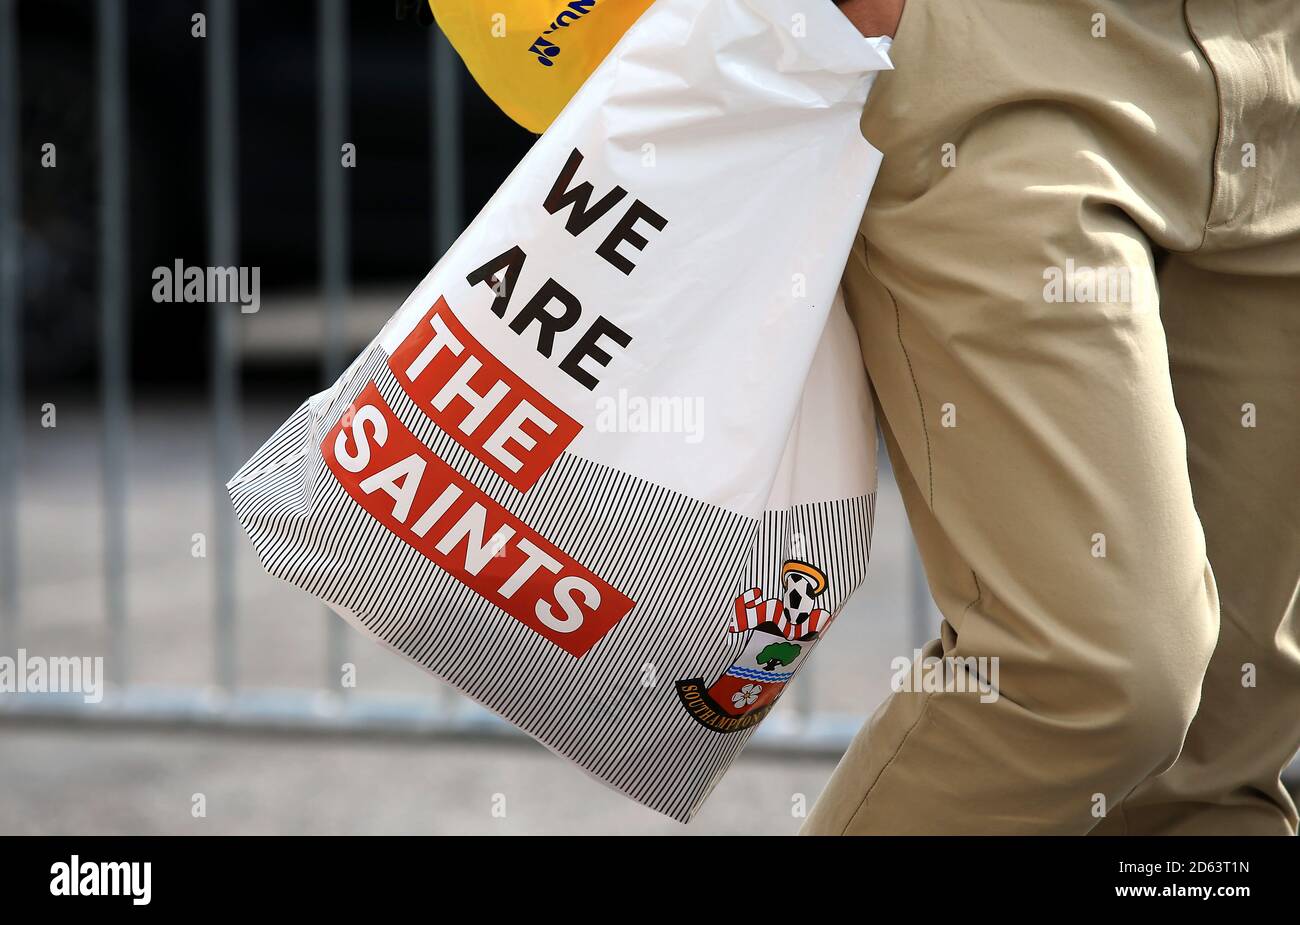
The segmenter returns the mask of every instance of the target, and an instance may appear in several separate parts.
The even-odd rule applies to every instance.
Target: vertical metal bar
[[[216,678],[221,688],[232,690],[236,683],[236,603],[233,516],[224,483],[235,470],[239,444],[239,388],[236,349],[238,309],[231,304],[210,304],[210,386],[212,395],[214,459],[213,532]],[[208,168],[209,256],[211,266],[237,266],[238,252],[236,155],[237,149],[235,48],[236,32],[236,4],[231,0],[209,0],[206,72]]]
[[[805,726],[810,725],[816,717],[816,685],[822,671],[818,663],[810,662],[805,671],[800,673],[802,677],[801,682],[795,702],[796,712],[800,722]]]
[[[461,86],[461,64],[455,50],[437,26],[431,28],[432,59],[430,96],[432,108],[431,131],[431,149],[433,154],[434,235],[435,261],[443,255],[459,235],[464,226],[462,195],[463,188]]]
[[[432,155],[431,188],[433,261],[437,262],[453,243],[463,227],[462,190],[462,135],[460,63],[454,49],[437,24],[430,28],[429,98],[430,102],[430,151]],[[464,702],[451,685],[443,685],[439,698],[444,710],[453,711],[463,706]]]
[[[0,545],[0,652],[16,648],[20,606],[19,583],[20,577],[18,487],[22,437],[21,316],[21,201],[18,151],[20,140],[17,0],[0,0],[0,435]]]
[[[127,561],[126,482],[129,420],[128,415],[129,319],[126,294],[127,225],[126,96],[124,7],[121,0],[99,0],[96,7],[99,50],[99,89],[100,327],[100,374],[102,409],[103,562],[109,646],[109,676],[124,686],[130,679],[126,585]]]
[[[908,538],[908,550],[910,581],[910,605],[913,643],[915,648],[922,648],[936,633],[933,623],[934,606],[920,555],[914,540],[909,531]]]
[[[348,205],[348,170],[341,162],[342,146],[348,138],[348,104],[347,9],[342,0],[321,0],[318,4],[319,134],[320,161],[319,204],[321,219],[320,258],[325,305],[322,374],[327,387],[343,371],[345,364],[345,309],[349,282],[350,236]],[[325,662],[325,689],[346,692],[340,685],[340,670],[347,657],[347,639],[344,622],[333,612],[326,610],[327,632]]]

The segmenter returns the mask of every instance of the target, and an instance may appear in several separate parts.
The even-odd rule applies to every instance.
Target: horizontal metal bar
[[[0,728],[65,728],[99,732],[144,731],[178,733],[219,733],[239,736],[307,740],[336,737],[357,741],[388,741],[415,744],[436,740],[533,746],[535,741],[485,708],[459,697],[453,710],[441,700],[425,696],[341,695],[300,689],[247,689],[231,692],[225,690],[134,685],[120,690],[108,689],[102,703],[88,704],[80,694],[7,694],[0,697]],[[746,756],[838,761],[862,724],[862,716],[823,713],[806,718],[777,714],[763,722],[746,748]],[[1293,790],[1300,788],[1300,759],[1299,755],[1283,773],[1283,782]]]
[[[10,694],[0,697],[0,725],[13,724],[86,728],[174,731],[223,731],[252,735],[317,737],[342,736],[361,738],[513,738],[520,735],[511,726],[484,710],[462,711],[453,719],[426,697],[341,696],[337,694],[311,690],[194,688],[139,685],[117,690],[108,688],[101,703],[87,703],[81,694]]]
[[[81,694],[7,694],[0,697],[0,726],[31,726],[123,731],[222,732],[243,735],[307,738],[344,737],[362,740],[459,740],[530,744],[533,740],[485,708],[461,698],[451,710],[440,700],[425,696],[340,695],[333,693],[295,689],[203,689],[134,685],[121,690],[108,689],[101,703],[86,703]],[[775,715],[764,721],[745,753],[837,760],[863,722],[860,716],[822,714],[805,719]]]

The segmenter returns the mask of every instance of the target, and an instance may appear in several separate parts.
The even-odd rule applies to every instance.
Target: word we
[[[550,359],[558,335],[575,329],[584,312],[579,296],[549,275],[507,325],[516,335],[523,335],[534,324],[537,329],[536,348],[541,355]],[[589,181],[571,185],[584,156],[574,148],[542,205],[551,216],[569,207],[564,227],[575,239],[605,217],[629,193],[617,185],[594,203],[590,202],[595,188]],[[643,224],[661,232],[668,220],[639,199],[634,199],[594,250],[597,256],[624,275],[630,275],[636,266],[625,249],[644,250],[649,241],[638,226]],[[625,348],[631,343],[632,336],[602,315],[590,323],[558,365],[561,370],[587,389],[594,389],[600,380],[584,361],[606,366],[613,360],[604,341]],[[486,284],[496,295],[490,309],[499,318],[505,319],[528,256],[517,244],[470,272],[465,278],[471,285]]]

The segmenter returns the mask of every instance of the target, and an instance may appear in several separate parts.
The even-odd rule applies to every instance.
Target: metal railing
[[[513,728],[443,686],[441,696],[350,695],[338,685],[339,666],[347,659],[349,633],[342,621],[328,611],[323,684],[317,689],[262,689],[241,687],[238,661],[237,526],[223,480],[239,465],[241,395],[237,335],[240,315],[222,304],[210,305],[210,438],[215,477],[211,486],[214,685],[164,688],[133,683],[131,605],[128,594],[127,475],[131,407],[127,262],[129,185],[125,0],[96,0],[99,173],[99,395],[102,429],[103,564],[110,694],[99,704],[87,704],[79,694],[19,694],[0,697],[0,721],[97,727],[196,728],[251,734],[459,738],[499,737],[507,741],[526,741]],[[22,427],[19,120],[17,0],[0,0],[0,652],[13,652],[18,641],[21,575],[18,513]],[[350,217],[347,171],[339,169],[340,148],[348,138],[348,14],[344,0],[318,0],[320,284],[325,331],[321,371],[327,385],[346,367],[345,314],[349,291]],[[239,259],[238,132],[235,1],[208,0],[205,57],[206,200],[210,266],[236,267]],[[429,31],[429,98],[434,202],[431,210],[436,257],[447,249],[465,225],[457,191],[462,181],[461,62],[436,28]],[[861,721],[859,717],[815,711],[809,683],[793,690],[794,719],[770,718],[754,741],[758,750],[838,756]],[[918,645],[932,634],[934,611],[914,549],[910,601],[913,638]]]
[[[19,136],[19,66],[16,0],[0,0],[0,435],[0,545],[0,651],[12,649],[17,633],[20,572],[18,518],[18,476],[22,450],[21,301],[21,206],[17,140]]]

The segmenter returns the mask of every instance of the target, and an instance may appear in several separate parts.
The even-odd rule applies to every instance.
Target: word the
[[[520,491],[528,490],[581,430],[581,426],[487,350],[468,331],[442,297],[389,358],[389,367],[405,391],[445,432]]]

